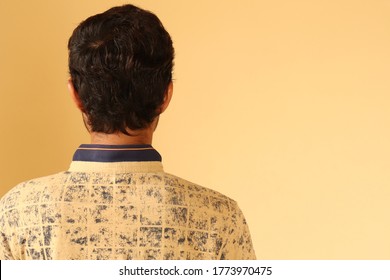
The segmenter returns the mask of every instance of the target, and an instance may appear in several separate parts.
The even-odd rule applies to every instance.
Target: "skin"
[[[91,139],[91,144],[119,145],[149,144],[150,145],[152,144],[153,134],[158,124],[159,118],[159,114],[147,128],[138,130],[132,130],[128,129],[129,135],[124,134],[120,132],[109,134],[101,133],[92,131],[88,126],[88,120],[86,115],[83,111],[83,107],[81,101],[77,92],[74,87],[71,78],[68,81],[68,89],[70,93],[72,99],[76,106],[81,112],[83,116],[84,122],[90,135]],[[168,87],[165,94],[164,101],[159,109],[161,115],[167,108],[169,104],[172,97],[173,91],[173,86],[172,81]]]

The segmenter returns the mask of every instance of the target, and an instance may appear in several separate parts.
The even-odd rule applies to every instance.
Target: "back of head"
[[[69,56],[69,69],[73,85],[80,98],[83,112],[87,117],[89,126],[92,132],[113,133],[120,132],[128,134],[127,129],[136,130],[146,128],[159,114],[159,108],[163,102],[166,90],[172,78],[174,51],[171,38],[160,21],[154,14],[131,5],[126,5],[112,8],[103,13],[92,16],[81,23],[74,31],[68,42]]]

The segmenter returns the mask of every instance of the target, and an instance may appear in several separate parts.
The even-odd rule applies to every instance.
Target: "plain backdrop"
[[[390,131],[390,82],[390,0],[277,0],[273,1],[255,0],[137,1],[131,2],[157,14],[173,38],[176,54],[174,94],[170,107],[161,117],[153,145],[162,154],[165,171],[229,195],[238,202],[247,218],[258,259],[390,259]],[[79,113],[73,104],[67,91],[67,41],[73,29],[88,16],[101,12],[124,1],[82,0],[47,0],[25,1],[0,0],[0,196],[21,181],[66,170],[78,145],[89,141]]]

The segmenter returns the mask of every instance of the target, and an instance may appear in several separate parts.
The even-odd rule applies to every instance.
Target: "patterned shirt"
[[[164,172],[162,167],[160,154],[150,145],[84,145],[78,148],[68,171],[22,183],[10,190],[0,201],[0,259],[142,259],[182,259],[186,260],[203,259],[256,259],[248,227],[241,211],[235,201],[213,190],[205,188]]]

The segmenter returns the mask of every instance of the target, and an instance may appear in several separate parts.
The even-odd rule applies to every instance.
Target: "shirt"
[[[69,170],[52,175],[23,182],[12,189],[0,200],[0,259],[139,259],[143,260],[154,259],[256,259],[248,227],[242,212],[235,201],[220,193],[164,172],[160,155],[151,145],[90,145],[82,144],[75,153]]]

